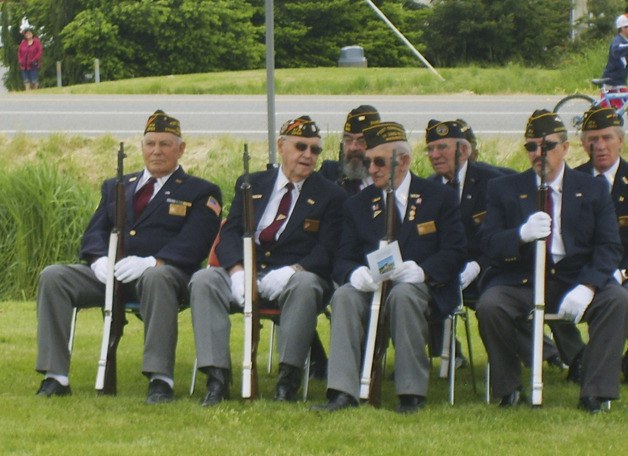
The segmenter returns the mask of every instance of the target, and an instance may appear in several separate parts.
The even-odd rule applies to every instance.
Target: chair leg
[[[454,313],[451,318],[450,328],[449,347],[449,404],[453,406],[455,399],[455,380],[456,370],[455,366],[456,358],[456,345],[455,341],[456,335],[457,317],[457,313]]]
[[[469,360],[469,365],[471,372],[472,383],[473,389],[474,394],[477,394],[477,388],[475,376],[473,354],[471,338],[471,332],[469,318],[469,314],[466,308],[462,317],[464,321],[465,327]]]
[[[485,400],[487,404],[490,404],[491,400],[490,381],[490,364],[487,360],[485,372]]]
[[[190,397],[194,394],[197,376],[198,359],[195,357],[193,365],[193,369],[191,378],[191,382],[189,390],[189,395]]]
[[[451,344],[452,324],[453,316],[448,316],[444,322],[443,335],[443,344],[441,354],[441,359],[440,370],[439,374],[440,378],[447,378],[449,373],[450,363]]]
[[[267,372],[269,375],[272,371],[273,355],[275,336],[275,322],[271,320],[270,323],[270,332],[269,351],[267,365]]]
[[[77,319],[79,309],[76,307],[74,307],[71,322],[70,335],[68,343],[68,350],[70,355],[72,355],[75,336]]]
[[[308,354],[305,360],[303,371],[302,389],[303,391],[303,402],[306,402],[307,400],[309,385],[310,367],[311,353],[311,349],[309,349]]]

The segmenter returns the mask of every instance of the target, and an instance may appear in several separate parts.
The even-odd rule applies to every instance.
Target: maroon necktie
[[[286,191],[281,200],[275,217],[272,223],[260,232],[259,239],[260,245],[266,249],[271,248],[275,241],[275,236],[284,223],[288,216],[291,204],[292,196],[291,192],[294,187],[294,185],[290,182],[285,185]]]
[[[135,218],[137,220],[149,202],[153,194],[156,179],[151,176],[142,188],[135,193],[133,205]]]

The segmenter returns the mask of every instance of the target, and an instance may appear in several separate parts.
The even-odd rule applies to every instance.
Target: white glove
[[[156,266],[156,260],[153,256],[147,257],[130,256],[122,259],[115,264],[114,269],[114,276],[120,281],[124,283],[128,283],[139,278],[144,272],[148,268]]]
[[[545,238],[551,234],[551,217],[546,212],[539,211],[532,214],[524,224],[520,228],[519,233],[521,240],[525,243]]]
[[[101,256],[90,265],[91,269],[95,275],[97,280],[106,285],[107,278],[108,260],[108,256]]]
[[[623,284],[623,275],[621,270],[619,269],[618,269],[614,272],[613,276],[614,278],[620,285]]]
[[[292,276],[296,271],[290,266],[285,266],[271,271],[263,277],[259,284],[258,291],[262,297],[271,301],[277,298],[283,290]]]
[[[464,269],[460,275],[460,279],[461,289],[463,290],[467,288],[471,282],[473,282],[479,274],[481,269],[479,264],[475,260],[467,263]]]
[[[360,291],[367,292],[375,292],[378,288],[378,284],[375,283],[368,267],[364,266],[360,266],[351,273],[350,280],[350,284],[355,288]]]
[[[245,298],[245,277],[244,270],[240,270],[233,273],[230,278],[231,280],[231,291],[233,299],[237,302],[238,305],[243,306]]]
[[[425,275],[423,269],[414,261],[406,261],[402,263],[401,267],[397,269],[392,273],[391,278],[394,282],[415,283],[423,283],[425,280]]]
[[[594,297],[594,292],[589,287],[582,285],[578,285],[564,296],[559,308],[558,315],[563,318],[573,320],[575,324],[579,323],[584,313]]]

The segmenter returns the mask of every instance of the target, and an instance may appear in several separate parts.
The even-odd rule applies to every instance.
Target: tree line
[[[26,16],[45,47],[40,78],[43,86],[56,85],[55,61],[62,61],[64,85],[90,81],[94,59],[99,58],[101,80],[114,80],[137,77],[264,68],[265,62],[265,29],[264,0],[5,0],[2,5],[3,62],[11,69],[5,76],[5,85],[12,91],[21,87],[20,73],[17,67],[16,50],[21,38],[18,24]],[[571,48],[570,0],[434,0],[430,8],[414,0],[375,0],[374,2],[419,51],[436,66],[481,65],[502,65],[513,61],[535,66],[555,66],[562,55]],[[340,49],[348,45],[362,45],[370,67],[398,67],[419,65],[415,57],[363,0],[274,0],[274,11],[276,68],[337,66]],[[590,13],[586,18],[584,40],[609,39],[613,32],[612,18],[626,9],[626,0],[588,0]]]

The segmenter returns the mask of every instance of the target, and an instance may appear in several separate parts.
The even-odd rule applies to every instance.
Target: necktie
[[[548,187],[547,189],[545,205],[545,212],[549,214],[552,219],[551,228],[552,226],[552,231],[546,239],[546,247],[548,256],[548,260],[552,259],[551,255],[552,249],[551,251],[552,245],[552,238],[554,227],[554,208],[552,194],[553,190],[552,187]]]
[[[137,220],[147,205],[151,198],[153,194],[154,186],[156,179],[151,176],[142,188],[135,193],[134,198],[133,206],[135,218]]]
[[[275,236],[286,220],[289,212],[292,200],[292,195],[291,191],[295,186],[290,182],[285,185],[286,191],[281,200],[275,217],[272,223],[263,230],[260,233],[259,237],[260,245],[266,249],[271,248],[275,241]]]

